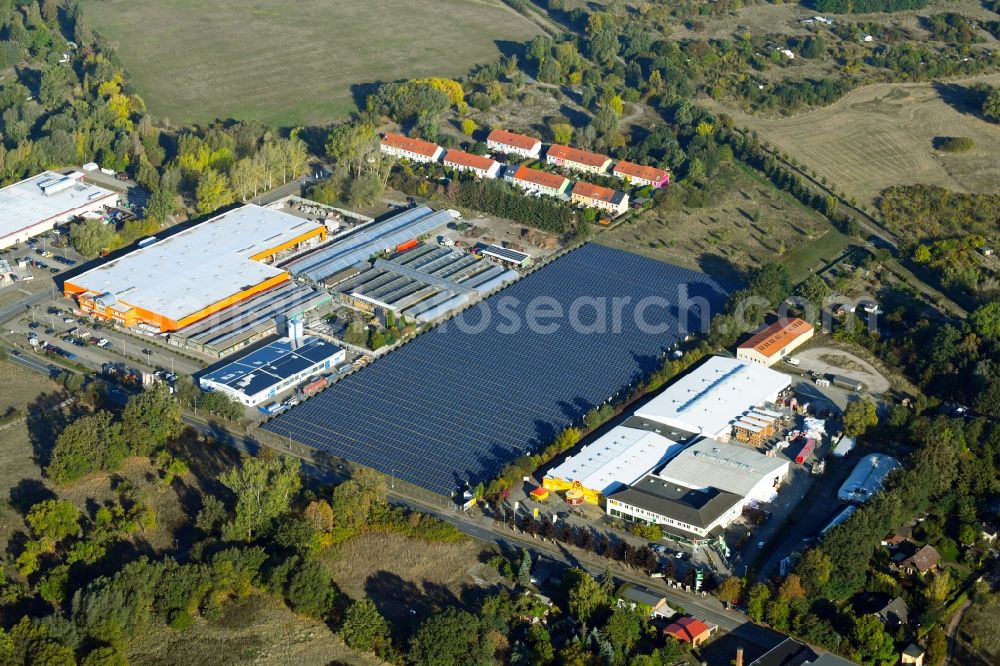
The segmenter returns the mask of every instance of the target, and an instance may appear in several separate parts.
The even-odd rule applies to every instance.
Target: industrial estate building
[[[543,488],[552,491],[561,491],[576,487],[587,502],[597,504],[599,498],[634,482],[684,449],[682,444],[671,440],[655,432],[623,426],[617,426],[575,454],[569,457],[559,465],[549,470],[543,480]]]
[[[380,144],[380,150],[384,153],[397,158],[402,158],[421,163],[434,162],[439,161],[444,151],[439,145],[430,142],[393,133],[385,133],[382,138]]]
[[[346,352],[336,345],[321,339],[312,337],[296,340],[286,337],[277,340],[231,361],[199,378],[199,384],[203,390],[222,392],[244,405],[257,406],[316,374],[327,372],[345,360]]]
[[[738,495],[711,488],[704,490],[695,490],[671,483],[654,475],[648,475],[637,482],[608,496],[607,500],[607,511],[609,515],[632,522],[638,521],[660,525],[663,530],[675,537],[690,541],[718,537],[725,528],[742,514],[742,498]]]
[[[777,488],[789,473],[790,463],[787,459],[765,455],[745,446],[724,443],[709,439],[701,439],[683,450],[656,474],[659,478],[682,487],[705,491],[713,488],[740,496],[744,505],[753,503],[773,501],[777,492]]]
[[[635,186],[642,187],[650,186],[654,188],[660,188],[668,184],[670,176],[668,171],[654,167],[642,165],[626,161],[618,161],[613,170],[613,174],[618,177]]]
[[[598,174],[607,173],[612,161],[608,156],[563,145],[555,144],[549,147],[546,153],[546,163],[572,170]]]
[[[496,245],[487,245],[478,249],[478,252],[483,256],[491,259],[505,266],[515,268],[525,268],[531,265],[531,255],[508,248]]]
[[[710,439],[702,439],[680,450],[658,472],[650,473],[607,496],[605,509],[609,515],[631,521],[640,521],[657,525],[677,539],[694,542],[720,539],[724,529],[741,516],[745,506],[774,500],[778,487],[789,471],[789,461],[763,455],[743,446],[726,444]]]
[[[759,365],[721,356],[713,356],[698,367],[666,388],[663,392],[636,411],[636,416],[647,421],[660,424],[672,431],[702,435],[724,441],[731,438],[734,424],[753,409],[775,403],[782,392],[790,387],[790,380],[788,376]]]
[[[169,344],[184,347],[217,358],[221,358],[274,334],[277,327],[291,319],[299,317],[331,301],[332,297],[325,292],[287,280],[212,315],[169,334],[168,339]]]
[[[571,193],[571,201],[576,204],[605,211],[617,216],[627,212],[629,203],[629,196],[623,192],[581,181],[577,181],[574,186]]]
[[[75,297],[81,310],[90,316],[153,333],[177,331],[287,281],[289,272],[273,265],[287,255],[322,242],[327,234],[325,226],[281,212],[253,205],[247,205],[209,219],[65,281],[64,292],[67,297]]]
[[[487,149],[509,154],[515,154],[528,159],[535,159],[539,157],[543,142],[536,138],[512,132],[502,129],[493,129],[487,137]]]
[[[552,196],[560,196],[564,195],[571,181],[561,175],[533,169],[522,165],[517,168],[512,178],[513,184],[525,190],[536,191]]]
[[[338,282],[348,276],[341,274],[346,271],[352,274],[359,272],[372,257],[428,235],[452,222],[455,218],[452,212],[445,210],[433,210],[425,205],[407,209],[389,218],[364,225],[329,244],[287,261],[283,266],[293,274],[315,281]]]
[[[372,266],[333,286],[352,305],[371,311],[380,308],[401,316],[423,322],[433,321],[517,279],[518,273],[479,259],[469,254],[433,245],[419,245],[414,248],[397,254],[387,259],[377,259]]]
[[[56,226],[69,221],[86,213],[99,212],[105,208],[117,206],[119,199],[118,193],[83,182],[84,173],[76,172],[64,175],[50,171],[45,172],[0,189],[0,250],[9,247],[51,230]]]
[[[475,155],[459,150],[448,150],[445,154],[443,160],[444,165],[461,172],[470,172],[481,178],[496,178],[499,172],[501,167],[500,163],[492,159],[483,156]]]
[[[814,333],[813,326],[804,320],[797,318],[783,318],[766,327],[738,346],[736,354],[738,359],[763,365],[770,367],[781,360],[787,357],[813,337]]]
[[[864,457],[858,463],[838,491],[838,499],[845,502],[864,503],[882,489],[890,473],[900,467],[900,463],[894,457],[884,454],[875,453]]]
[[[640,521],[657,525],[677,539],[694,542],[719,540],[725,528],[739,518],[748,505],[773,501],[790,468],[790,460],[760,453],[747,446],[720,441],[751,427],[750,420],[783,418],[781,414],[768,408],[788,385],[788,379],[779,373],[727,357],[711,357],[637,411],[631,417],[547,472],[541,484],[548,491],[565,491],[567,502],[602,502],[609,516],[632,522]]]

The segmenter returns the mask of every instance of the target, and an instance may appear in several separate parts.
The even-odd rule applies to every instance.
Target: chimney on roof
[[[743,666],[743,648],[738,646],[736,653],[735,666]]]

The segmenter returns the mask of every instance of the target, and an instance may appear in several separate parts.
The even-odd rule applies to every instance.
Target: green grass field
[[[408,78],[463,75],[475,64],[491,62],[498,57],[505,42],[524,42],[541,32],[536,25],[496,0],[366,0],[362,2],[319,0],[218,0],[208,3],[195,0],[84,0],[85,14],[92,26],[116,44],[134,85],[153,113],[175,125],[208,122],[218,118],[255,119],[278,126],[323,123],[349,114],[370,84]]]

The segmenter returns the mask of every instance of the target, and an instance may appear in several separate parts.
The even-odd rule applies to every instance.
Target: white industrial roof
[[[790,385],[789,377],[760,365],[726,357],[713,356],[700,366],[668,387],[660,394],[635,412],[638,417],[658,422],[673,428],[693,433],[715,436],[723,432],[726,427],[752,407],[774,400],[781,391]]]
[[[658,472],[656,476],[692,488],[714,487],[724,491],[744,496],[750,495],[760,481],[765,478],[781,474],[789,464],[787,460],[766,456],[746,446],[728,444],[709,439],[704,439],[683,450]]]
[[[65,215],[69,212],[116,193],[78,180],[77,174],[64,175],[49,171],[42,173],[0,189],[0,237],[6,236],[49,219]]]
[[[213,218],[70,279],[73,284],[98,293],[111,292],[122,301],[177,321],[249,287],[259,284],[286,271],[248,258],[299,237],[322,225],[275,210],[253,205],[246,205]]]
[[[579,481],[584,487],[607,494],[624,485],[631,484],[681,450],[683,446],[654,432],[622,426],[617,426],[548,472],[547,476],[572,481]]]
[[[889,473],[900,466],[899,462],[891,456],[875,453],[864,457],[855,467],[838,492],[838,497],[841,501],[852,502],[865,502],[877,492],[881,490]]]

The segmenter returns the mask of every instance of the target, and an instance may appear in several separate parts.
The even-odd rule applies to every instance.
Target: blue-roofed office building
[[[604,246],[588,244],[557,259],[355,373],[344,378],[319,395],[265,424],[265,429],[444,496],[495,477],[506,464],[549,443],[558,431],[579,420],[587,411],[634,385],[659,365],[659,358],[689,333],[697,333],[723,304],[727,291],[704,274]]]
[[[277,340],[237,358],[200,377],[199,384],[203,390],[223,392],[244,405],[256,406],[316,374],[328,371],[345,360],[346,353],[344,349],[323,339],[312,337],[303,338],[295,342],[286,337]]]

